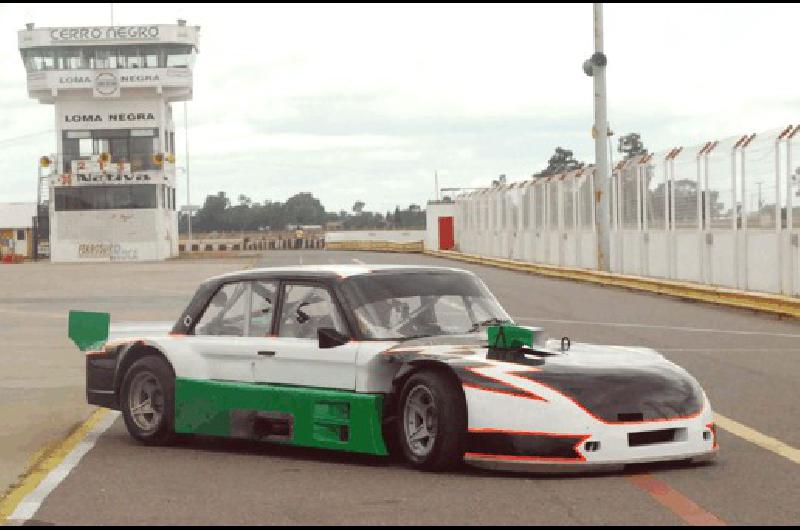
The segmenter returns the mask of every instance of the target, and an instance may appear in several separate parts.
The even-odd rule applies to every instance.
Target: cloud
[[[578,159],[591,162],[595,148],[590,132],[593,119],[592,80],[581,73],[581,63],[592,52],[592,13],[590,5],[303,5],[115,4],[115,20],[120,23],[170,23],[179,17],[201,26],[200,50],[194,73],[194,100],[188,104],[192,201],[224,189],[233,198],[242,192],[256,200],[283,200],[299,191],[312,191],[329,210],[349,209],[357,197],[378,210],[423,203],[434,195],[433,174],[438,171],[442,187],[485,185],[503,172],[513,182],[543,168],[555,147],[571,148]],[[656,151],[775,128],[798,119],[797,75],[789,59],[800,9],[797,5],[711,5],[605,4],[610,122],[616,133],[640,132],[648,148]],[[53,108],[27,99],[24,70],[17,50],[16,31],[31,20],[39,26],[107,24],[108,11],[93,4],[30,5],[0,5],[0,65],[7,74],[0,87],[0,168],[7,180],[6,200],[31,200],[35,195],[35,158],[53,149],[54,137],[32,135],[53,128]],[[183,104],[174,105],[179,164],[183,164]]]

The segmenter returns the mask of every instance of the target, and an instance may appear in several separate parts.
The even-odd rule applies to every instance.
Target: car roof
[[[446,272],[465,273],[472,274],[465,270],[449,267],[406,265],[364,264],[325,264],[321,265],[304,265],[277,267],[265,267],[248,269],[227,273],[210,278],[206,281],[227,281],[239,279],[249,279],[261,277],[328,278],[345,278],[380,273],[393,273],[397,274]]]

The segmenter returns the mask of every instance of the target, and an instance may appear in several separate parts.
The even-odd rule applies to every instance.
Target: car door
[[[276,299],[277,281],[242,281],[223,284],[213,296],[210,303],[195,325],[193,334],[186,337],[198,354],[207,361],[209,379],[230,381],[255,382],[255,369],[260,352],[267,350],[271,332],[273,315],[272,307]]]
[[[352,341],[337,347],[323,349],[319,347],[317,332],[318,328],[333,328],[345,335],[351,336],[341,310],[329,288],[321,283],[298,281],[282,282],[281,300],[277,324],[277,336],[271,340],[271,355],[261,355],[257,362],[255,377],[257,382],[347,390],[355,390],[358,344]]]

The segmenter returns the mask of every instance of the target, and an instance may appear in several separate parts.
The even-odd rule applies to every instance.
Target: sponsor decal
[[[78,84],[91,83],[91,77],[84,75],[68,75],[64,76],[59,76],[58,80],[59,84],[65,85],[74,84]]]
[[[108,183],[147,183],[152,181],[151,174],[144,173],[75,173],[75,185],[87,184]]]
[[[113,261],[134,260],[138,259],[138,249],[125,247],[120,244],[102,243],[80,243],[78,249],[80,258],[102,258],[109,259]]]
[[[155,25],[149,26],[125,26],[103,27],[86,27],[54,28],[50,30],[50,38],[54,41],[81,41],[104,40],[112,40],[116,39],[123,40],[129,39],[138,40],[157,40],[159,37],[159,27]]]
[[[159,75],[155,74],[151,75],[120,75],[120,81],[124,83],[132,83],[149,82],[153,82],[160,81]]]
[[[116,75],[111,72],[99,72],[95,78],[94,87],[95,95],[102,97],[117,97],[119,94],[119,82]]]
[[[150,112],[123,112],[119,113],[111,113],[106,115],[96,114],[69,114],[64,116],[65,123],[84,123],[107,122],[125,122],[148,121],[153,121],[156,119],[154,113]]]
[[[116,88],[122,85],[135,85],[151,83],[160,83],[162,80],[160,74],[142,74],[116,73],[109,71],[104,71],[97,74],[93,80],[91,76],[83,74],[76,74],[58,75],[57,80],[58,86],[65,87],[84,87],[89,85],[93,85],[98,93],[106,95],[116,92]],[[28,75],[29,81],[46,79],[46,76],[43,74],[35,79],[32,75]],[[170,70],[166,73],[168,77],[181,77]],[[190,76],[190,72],[186,72],[186,76]]]

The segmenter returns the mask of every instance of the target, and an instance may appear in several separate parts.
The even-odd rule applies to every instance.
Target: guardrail
[[[501,258],[495,258],[450,251],[440,251],[426,250],[424,254],[511,270],[546,276],[620,287],[666,295],[679,298],[696,300],[721,305],[748,309],[781,316],[800,318],[800,299],[786,296],[716,287],[686,282],[602,272],[593,270],[538,264]]]

